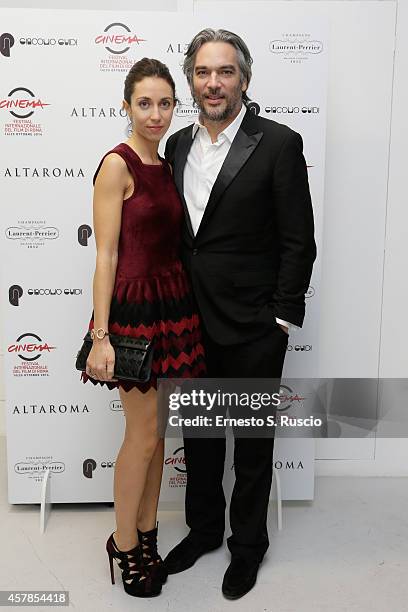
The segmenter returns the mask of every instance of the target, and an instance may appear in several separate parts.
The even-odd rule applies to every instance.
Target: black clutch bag
[[[109,334],[110,343],[114,349],[115,355],[114,378],[130,380],[138,382],[147,382],[150,378],[153,355],[153,345],[147,340],[112,334]],[[86,373],[86,363],[93,344],[89,331],[84,338],[83,344],[77,355],[76,364],[76,369]]]

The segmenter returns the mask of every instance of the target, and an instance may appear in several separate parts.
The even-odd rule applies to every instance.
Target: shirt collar
[[[235,118],[218,136],[217,140],[223,134],[230,143],[233,141],[239,129],[247,109],[243,103],[238,114]],[[207,131],[207,129],[204,125],[200,123],[199,116],[193,125],[192,134],[192,138],[194,139],[199,128]]]

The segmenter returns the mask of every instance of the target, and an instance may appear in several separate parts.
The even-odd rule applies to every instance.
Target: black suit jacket
[[[194,236],[184,195],[183,182],[184,167],[192,142],[192,125],[180,130],[168,139],[165,152],[166,159],[172,164],[174,177],[185,211],[185,219],[182,236],[182,259],[190,275],[194,292],[206,330],[215,341],[223,345],[241,343],[261,336],[276,323],[275,316],[300,326],[303,322],[305,309],[304,297],[308,288],[316,251],[312,208],[301,136],[286,126],[254,115],[248,109],[215,182],[196,236]]]

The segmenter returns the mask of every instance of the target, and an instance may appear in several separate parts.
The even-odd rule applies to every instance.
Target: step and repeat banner
[[[45,468],[50,468],[53,502],[112,501],[112,481],[115,458],[123,436],[124,420],[118,393],[83,383],[73,364],[92,311],[92,280],[96,256],[92,219],[92,177],[103,153],[127,138],[127,119],[122,107],[124,78],[133,64],[144,56],[157,58],[166,63],[175,79],[179,103],[175,110],[171,133],[195,121],[197,114],[181,66],[186,46],[196,32],[205,27],[222,27],[238,32],[246,41],[254,58],[253,79],[249,90],[251,112],[289,125],[302,134],[316,219],[316,237],[320,254],[323,202],[327,73],[327,25],[299,3],[273,3],[273,14],[268,3],[250,15],[236,11],[230,16],[220,1],[216,15],[203,3],[197,3],[195,12],[164,13],[1,9],[0,54],[0,132],[1,136],[0,185],[2,200],[2,293],[5,306],[4,349],[9,503],[38,503]],[[314,447],[313,439],[279,439],[276,444],[275,468],[280,473],[284,499],[312,499]],[[317,342],[320,263],[317,259],[307,297],[307,315],[303,329],[290,335],[285,371],[285,377],[317,377]],[[161,500],[183,504],[185,473],[182,439],[168,439]],[[302,392],[287,386],[284,390],[291,413],[295,415]],[[226,468],[226,487],[233,481],[231,448]]]

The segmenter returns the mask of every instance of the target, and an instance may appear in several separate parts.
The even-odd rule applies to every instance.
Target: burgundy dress
[[[136,387],[145,393],[152,385],[156,388],[158,378],[185,378],[205,376],[205,366],[199,319],[187,277],[179,258],[182,222],[184,213],[168,163],[160,157],[161,165],[145,165],[129,145],[121,143],[103,156],[94,177],[94,182],[106,155],[113,152],[119,155],[124,159],[136,185],[134,193],[123,201],[121,227],[118,249],[118,260],[109,319],[109,332],[124,335],[152,340],[154,348],[151,378],[146,384],[123,380],[116,382],[97,381],[82,373],[82,380],[107,385],[110,389],[120,386],[126,390]],[[93,315],[88,328],[93,328]]]

